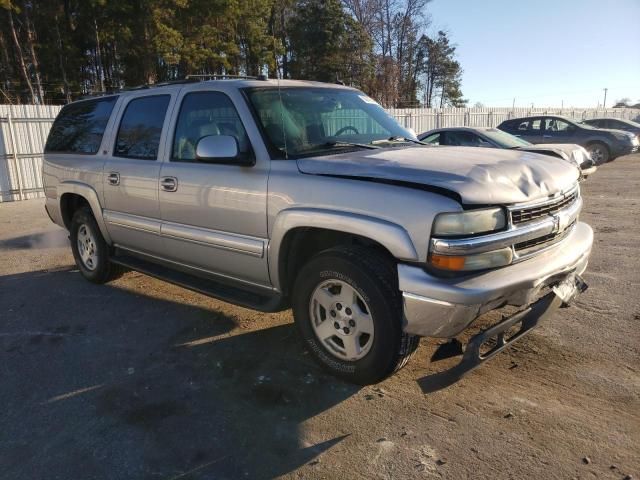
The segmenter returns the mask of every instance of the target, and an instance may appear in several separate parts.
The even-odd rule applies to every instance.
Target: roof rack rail
[[[152,84],[145,84],[136,86],[119,88],[111,88],[104,92],[100,92],[90,93],[82,96],[77,100],[83,100],[98,97],[113,95],[123,92],[134,91],[180,84],[195,83],[207,80],[240,79],[268,80],[267,76],[262,74],[257,76],[234,75],[218,74],[196,74],[194,75],[188,75],[183,79],[173,80]]]
[[[185,75],[187,80],[193,79],[202,80],[213,80],[236,79],[244,79],[263,80],[267,80],[267,76],[265,75],[252,76],[246,75],[239,75],[217,74],[193,74],[189,75]]]
[[[116,92],[132,91],[145,89],[154,88],[179,84],[191,83],[198,82],[198,79],[192,79],[188,77],[184,79],[172,80],[151,84],[146,84],[135,86],[130,87],[126,87],[116,90]]]
[[[107,96],[117,95],[120,91],[121,90],[108,90],[104,92],[102,92],[88,93],[84,95],[82,95],[75,100],[74,101],[88,100],[89,99]]]

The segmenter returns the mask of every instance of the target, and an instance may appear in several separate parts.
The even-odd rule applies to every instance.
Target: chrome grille
[[[574,222],[566,228],[563,232],[556,232],[523,242],[521,242],[513,245],[517,255],[520,256],[528,254],[551,245],[559,241],[563,238],[566,237],[575,226],[577,222]]]
[[[515,208],[511,210],[511,220],[513,225],[517,225],[530,222],[556,213],[572,204],[578,197],[578,189],[564,196],[552,200],[548,202],[529,207]]]

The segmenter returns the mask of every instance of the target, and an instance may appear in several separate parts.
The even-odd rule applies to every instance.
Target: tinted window
[[[458,146],[467,146],[476,147],[481,145],[480,138],[476,135],[470,132],[448,131],[441,140],[441,145]]]
[[[45,152],[59,152],[85,154],[94,154],[98,152],[106,126],[116,101],[117,97],[113,96],[99,99],[83,101],[67,105],[59,113],[50,131],[45,148]]]
[[[170,99],[169,95],[143,97],[131,100],[128,104],[122,118],[115,143],[114,156],[150,160],[157,159],[159,144],[166,112]]]
[[[196,161],[195,151],[198,141],[203,137],[213,135],[228,135],[237,138],[240,155],[252,155],[251,146],[238,114],[230,99],[225,94],[218,92],[194,92],[186,95],[183,100],[177,122],[173,145],[172,160],[177,161]]]
[[[552,133],[554,132],[563,134],[570,133],[575,128],[567,122],[560,119],[552,118],[545,118],[545,131],[548,133]]]
[[[542,120],[540,119],[534,119],[529,122],[529,125],[528,130],[535,131],[533,132],[538,132],[541,130]]]
[[[517,123],[513,121],[506,121],[504,122],[498,126],[499,129],[503,131],[510,131],[517,130]]]

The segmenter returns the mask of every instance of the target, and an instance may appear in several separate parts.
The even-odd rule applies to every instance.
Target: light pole
[[[606,109],[606,101],[608,88],[604,88],[603,91],[604,89],[604,94],[603,109]]]

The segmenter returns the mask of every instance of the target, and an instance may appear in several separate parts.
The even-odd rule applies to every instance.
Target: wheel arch
[[[86,205],[90,208],[102,235],[107,243],[111,245],[111,239],[106,226],[102,213],[102,208],[96,191],[91,187],[80,182],[72,181],[61,183],[57,188],[61,216],[66,228],[69,229],[74,212],[76,209]]]
[[[410,262],[418,260],[418,255],[407,231],[399,225],[383,220],[358,214],[308,208],[296,208],[281,212],[277,217],[272,230],[268,247],[269,274],[273,286],[284,294],[288,294],[296,272],[311,256],[318,252],[338,245],[351,244],[360,244],[380,250],[390,257]]]

